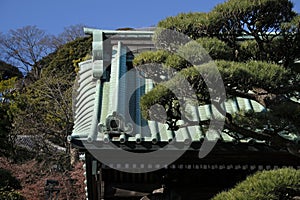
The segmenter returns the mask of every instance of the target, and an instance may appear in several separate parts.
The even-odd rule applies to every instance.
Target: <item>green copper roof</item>
[[[74,129],[70,139],[82,140],[90,142],[98,141],[105,143],[111,141],[119,143],[132,143],[139,144],[143,143],[156,144],[161,142],[170,143],[180,143],[189,144],[193,142],[200,142],[205,137],[201,127],[191,127],[181,128],[177,131],[168,130],[168,125],[153,121],[145,120],[141,116],[139,100],[141,96],[153,88],[153,82],[149,79],[144,79],[138,76],[138,72],[133,69],[128,69],[127,64],[127,48],[121,41],[104,48],[110,48],[108,52],[112,52],[109,56],[109,67],[104,67],[104,53],[103,40],[104,36],[116,34],[131,36],[151,35],[150,32],[136,31],[108,31],[108,32],[92,29],[86,29],[85,31],[91,34],[95,32],[93,46],[93,59],[80,63],[79,77],[76,84],[77,92],[76,99],[74,99],[75,115]],[[256,112],[264,111],[264,107],[252,100],[241,98],[228,99],[224,106],[227,112],[232,113],[242,110],[252,110]],[[196,106],[189,105],[187,108],[191,118],[198,120],[210,119],[212,115],[216,114],[216,110],[212,105]],[[233,141],[233,138],[225,134],[221,134],[223,141]],[[211,135],[209,140],[215,140],[218,136]],[[114,129],[113,126],[119,126],[121,132]]]
[[[131,117],[134,117],[135,123],[148,125],[150,130],[145,133],[136,130],[132,133],[133,135],[140,134],[143,136],[145,141],[151,141],[151,137],[157,133],[160,135],[160,141],[167,141],[172,138],[172,133],[167,129],[167,125],[152,121],[143,120],[139,108],[139,99],[144,93],[144,91],[148,91],[154,86],[150,79],[143,80],[131,73],[125,78],[121,79],[117,78],[120,72],[121,72],[117,65],[117,62],[113,61],[111,76],[108,82],[103,82],[93,79],[92,74],[92,61],[87,61],[80,64],[80,74],[78,96],[76,99],[76,107],[75,124],[72,136],[77,136],[81,138],[87,138],[93,134],[97,135],[96,139],[100,139],[104,137],[103,133],[100,132],[96,133],[91,132],[94,118],[99,118],[97,126],[105,126],[107,117],[116,112],[122,115],[128,110]],[[225,106],[227,112],[232,113],[242,110],[253,110],[257,112],[263,111],[264,107],[252,100],[241,98],[234,98],[226,101]],[[193,116],[199,116],[202,120],[209,119],[215,111],[211,105],[198,106],[200,107],[191,106],[188,108]],[[138,84],[144,85],[144,88],[139,88],[139,96],[128,105],[126,105],[126,98],[128,102],[128,95],[125,93],[127,85],[137,84],[137,82],[141,82]],[[201,129],[199,126],[198,133],[189,133],[191,141],[198,140],[202,137]],[[129,137],[128,140],[133,141],[135,137]],[[182,135],[182,137],[178,137],[178,139],[182,139],[186,136]],[[99,99],[95,97],[99,95]]]

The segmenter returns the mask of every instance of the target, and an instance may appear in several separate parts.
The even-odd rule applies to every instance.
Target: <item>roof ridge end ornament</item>
[[[123,115],[114,111],[112,114],[107,116],[106,118],[105,125],[101,124],[98,126],[101,127],[100,131],[106,133],[114,135],[120,135],[124,133],[130,136],[133,131],[133,125],[130,123],[125,123],[125,119]]]

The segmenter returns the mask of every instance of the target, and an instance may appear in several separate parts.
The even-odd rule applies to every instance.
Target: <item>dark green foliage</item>
[[[191,41],[180,47],[174,53],[164,50],[144,52],[136,56],[133,62],[134,66],[136,66],[139,70],[143,70],[145,74],[150,74],[151,70],[150,68],[143,68],[143,65],[148,64],[163,64],[163,68],[165,69],[169,67],[173,69],[174,71],[178,71],[193,65],[197,65],[209,62],[212,59],[228,59],[233,58],[233,53],[231,48],[227,46],[227,44],[216,38],[200,38],[195,41]],[[155,73],[159,73],[156,69]],[[151,72],[154,73],[154,71]]]
[[[185,104],[202,105],[214,102],[221,103],[232,98],[245,98],[255,101],[265,107],[264,114],[259,115],[240,112],[233,115],[226,113],[223,132],[235,137],[248,138],[264,141],[271,146],[284,148],[294,154],[299,155],[300,149],[298,142],[300,126],[299,122],[300,110],[299,99],[300,77],[298,64],[293,63],[300,58],[299,48],[300,40],[300,17],[292,10],[293,6],[292,2],[288,0],[230,0],[218,5],[209,13],[182,13],[176,16],[167,18],[158,23],[158,28],[154,35],[154,42],[158,52],[145,52],[135,57],[134,64],[137,69],[155,82],[155,88],[141,98],[141,107],[144,116],[148,119],[154,118],[161,122],[165,121],[170,129],[178,127],[175,121],[184,116]],[[226,91],[220,93],[213,87],[219,84],[220,88],[224,85]],[[205,122],[190,121],[186,119],[188,125],[205,124]],[[162,109],[166,110],[168,117],[157,117]],[[221,106],[216,106],[219,111],[227,111]],[[265,131],[264,127],[268,124],[272,127]],[[223,97],[217,98],[219,94],[227,92]],[[157,114],[153,113],[156,108]],[[169,67],[173,67],[173,71]]]
[[[249,60],[248,56],[249,50],[244,56],[245,46],[251,45],[250,59],[254,59],[277,62],[282,61],[287,67],[293,59],[300,56],[298,47],[299,41],[299,18],[293,10],[293,4],[288,0],[256,0],[252,1],[244,0],[230,0],[216,6],[210,13],[182,13],[176,16],[166,18],[158,23],[158,27],[168,30],[157,29],[154,40],[157,47],[161,49],[172,50],[177,49],[178,45],[172,44],[179,41],[176,34],[194,39],[206,37],[216,37],[228,44],[230,48],[234,48],[230,52],[231,56],[227,57],[223,56],[228,60],[239,60],[237,61]],[[255,50],[253,44],[243,44],[240,50],[238,37],[246,36],[252,36],[256,43]],[[186,42],[182,41],[178,44],[185,44]],[[216,57],[212,54],[213,59]],[[282,38],[279,41],[278,37]]]
[[[74,79],[76,75],[76,64],[81,61],[88,55],[91,54],[91,46],[92,38],[90,37],[85,37],[83,38],[79,38],[62,46],[55,52],[45,57],[40,61],[40,65],[42,65],[44,69],[43,72],[44,76],[46,76],[52,74],[57,76],[70,75],[71,78]]]
[[[83,37],[61,46],[58,50],[39,61],[39,65],[43,68],[40,79],[33,81],[29,81],[24,89],[17,96],[12,107],[14,116],[14,133],[19,134],[34,135],[38,134],[60,146],[68,147],[68,144],[66,140],[67,135],[71,134],[73,123],[72,100],[72,95],[74,82],[78,68],[78,63],[86,58],[91,52],[91,37]],[[47,147],[43,151],[48,152]]]
[[[0,188],[7,188],[20,189],[21,187],[20,183],[15,177],[14,178],[10,172],[4,169],[0,169]]]
[[[140,101],[142,105],[141,107],[141,111],[144,118],[149,119],[150,119],[151,115],[152,114],[148,112],[151,111],[151,107],[156,104],[164,105],[165,108],[166,106],[166,105],[174,95],[172,93],[169,89],[162,85],[159,85],[147,93],[147,95],[142,96]]]
[[[0,105],[0,139],[1,143],[0,156],[4,156],[8,157],[11,153],[12,149],[12,144],[10,138],[10,132],[12,128],[11,121],[11,120],[8,113],[7,114],[8,107],[3,105]]]
[[[257,60],[259,57],[259,48],[257,42],[254,40],[247,40],[239,43],[239,48],[237,58],[238,61]]]
[[[15,67],[2,61],[0,61],[0,139],[1,143],[0,156],[3,156],[10,157],[13,151],[13,138],[11,134],[10,134],[13,127],[12,124],[13,119],[12,114],[10,107],[15,95],[15,90],[18,80],[19,79],[23,76],[21,72]]]
[[[177,52],[180,56],[188,61],[193,65],[198,65],[209,62],[211,59],[211,58],[207,52],[202,46],[202,45],[195,41],[191,41],[183,45],[178,48]]]
[[[14,144],[13,145],[13,151],[10,155],[11,160],[15,163],[20,164],[26,163],[26,162],[36,158],[37,157],[37,153],[32,149],[29,149],[18,146]]]
[[[222,192],[212,199],[214,200],[222,200],[226,199],[235,200],[280,200],[284,199],[287,200],[300,195],[300,170],[297,170],[289,168],[283,168],[283,169],[267,171],[259,172],[249,177],[244,181],[240,183],[234,188],[226,192]]]
[[[21,78],[23,76],[21,72],[20,73],[19,69],[14,66],[11,65],[4,62],[0,60],[0,81],[10,79],[8,78],[16,77]]]
[[[291,21],[296,14],[292,11],[293,5],[291,1],[287,0],[255,0],[251,1],[243,0],[230,0],[217,5],[213,10],[220,22],[223,22],[222,26],[220,27],[223,33],[231,34],[232,33],[240,35],[243,33],[256,37],[260,34],[262,36],[261,40],[266,40],[270,39],[268,33],[272,32],[276,33],[279,32],[280,24]]]
[[[196,40],[207,52],[211,57],[214,60],[233,60],[235,55],[234,54],[234,50],[227,45],[224,41],[222,41],[215,37],[211,38],[207,37],[202,37],[204,38],[199,38]]]
[[[25,199],[22,195],[15,191],[14,190],[10,191],[6,191],[0,188],[0,200],[25,200]]]
[[[273,58],[268,54],[271,54],[273,50],[269,45],[276,37],[280,36],[285,37],[281,31],[281,24],[287,23],[293,20],[296,15],[292,10],[293,6],[292,2],[288,0],[255,0],[251,1],[245,0],[230,0],[218,5],[213,9],[214,17],[217,21],[218,27],[220,33],[219,38],[228,42],[230,46],[236,48],[236,37],[243,35],[253,36],[258,45],[259,51],[259,60],[267,60],[269,61]],[[292,32],[289,32],[290,35]]]
[[[161,50],[159,51],[152,52],[152,51],[147,52],[143,52],[141,53],[134,59],[133,64],[136,66],[142,65],[148,63],[158,63],[165,62],[165,61],[169,55],[170,54],[166,51]]]
[[[208,14],[206,13],[194,12],[196,13],[182,13],[178,15],[173,17],[169,17],[162,21],[158,22],[158,27],[177,31],[178,32],[182,33],[193,39],[199,38],[199,37],[203,36],[207,36],[208,32],[209,31],[207,31],[210,25]]]
[[[289,39],[286,37],[277,37],[268,42],[264,43],[259,46],[258,42],[255,40],[247,40],[240,42],[238,42],[238,47],[237,45],[238,52],[237,59],[238,61],[257,60],[261,60],[262,53],[260,52],[264,52],[265,60],[265,61],[277,63],[283,63],[287,68],[290,63],[292,63],[292,59],[298,58],[300,54],[296,53],[297,49],[296,44],[294,39]],[[259,50],[263,47],[264,51]]]
[[[264,62],[256,61],[250,61],[245,63],[222,61],[215,61],[222,76],[224,82],[231,87],[235,87],[240,90],[247,91],[256,87],[260,87],[269,91],[272,91],[278,89],[278,86],[283,85],[280,87],[289,86],[289,81],[292,75],[290,70],[285,69],[278,65]]]
[[[21,186],[19,181],[14,177],[13,177],[9,171],[2,169],[0,169],[0,200],[23,200],[24,198],[17,192],[14,190],[21,189]]]
[[[231,92],[236,90],[247,91],[255,87],[261,87],[268,90],[275,91],[278,89],[278,85],[284,87],[289,85],[289,79],[291,75],[290,71],[279,66],[280,65],[266,63],[257,61],[251,61],[244,63],[223,61],[219,61],[211,62],[201,65],[184,69],[179,72],[171,79],[154,88],[154,89],[142,97],[141,102],[143,113],[146,114],[146,110],[149,109],[153,105],[157,103],[164,105],[173,94],[168,89],[177,88],[177,97],[179,93],[181,97],[185,97],[190,93],[185,94],[186,88],[179,90],[178,85],[184,85],[181,81],[188,80],[191,86],[196,93],[198,98],[199,104],[208,103],[209,101],[209,93],[206,86],[207,83],[203,80],[203,77],[210,77],[206,80],[212,80],[211,84],[218,79],[218,74],[215,73],[214,67],[217,67],[218,71],[227,85],[225,85],[228,95],[232,94]]]
[[[157,50],[159,51],[154,51],[144,52],[136,56],[133,62],[133,64],[137,67],[141,67],[141,66],[146,64],[157,63],[157,64],[162,63],[165,65],[163,66],[167,68],[169,67],[174,69],[175,70],[179,70],[187,67],[192,65],[187,61],[187,60],[178,55],[170,53],[170,52],[162,50]]]

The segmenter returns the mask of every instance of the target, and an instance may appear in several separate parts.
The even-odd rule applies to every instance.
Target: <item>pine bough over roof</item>
[[[79,79],[76,84],[77,90],[76,100],[74,100],[75,110],[75,119],[73,132],[69,139],[71,140],[107,143],[112,142],[122,144],[127,144],[131,143],[156,145],[160,143],[182,143],[186,145],[197,142],[203,141],[204,133],[200,126],[191,128],[192,127],[181,128],[177,131],[173,131],[169,130],[167,125],[157,122],[143,119],[141,115],[140,106],[140,97],[153,88],[153,82],[149,79],[140,78],[134,69],[128,70],[126,56],[126,47],[120,42],[116,45],[111,46],[110,68],[104,69],[103,62],[103,32],[93,32],[93,59],[80,63]],[[226,101],[225,108],[227,112],[232,113],[242,110],[252,110],[256,112],[264,111],[264,107],[252,100],[241,98],[234,98]],[[192,117],[196,119],[210,119],[216,112],[213,106],[209,105],[199,106],[191,106],[186,109],[188,109]],[[225,134],[220,136],[224,142],[233,142],[234,139]],[[206,137],[209,140],[215,140],[220,137],[216,135],[211,135]],[[143,33],[130,31],[123,34],[139,35]],[[106,77],[102,74],[110,74]],[[244,142],[249,142],[245,139]]]
[[[149,79],[140,78],[134,69],[128,69],[126,62],[126,47],[120,42],[111,46],[108,52],[112,52],[110,64],[109,68],[104,69],[103,59],[104,55],[103,44],[104,32],[100,30],[94,30],[88,29],[87,33],[93,33],[93,59],[80,63],[79,77],[76,84],[77,92],[76,99],[74,99],[75,113],[75,119],[73,132],[69,139],[74,144],[79,141],[91,143],[97,142],[105,144],[112,142],[118,144],[123,144],[130,148],[130,144],[134,144],[146,149],[155,149],[154,147],[160,144],[180,144],[189,145],[192,143],[202,142],[205,137],[201,127],[191,127],[181,128],[176,131],[169,130],[167,125],[155,121],[145,120],[141,117],[140,105],[139,101],[141,96],[153,88],[153,82]],[[234,113],[243,110],[251,110],[255,112],[262,112],[265,108],[256,102],[245,98],[234,98],[226,100],[225,107],[227,113]],[[209,119],[217,112],[212,105],[196,106],[191,106],[187,108],[193,118],[201,120]],[[235,142],[234,138],[222,133],[221,137],[212,135],[206,138],[211,141],[221,138],[223,142]],[[125,32],[123,30],[122,34],[139,37],[145,35],[150,36],[150,32],[129,31]],[[241,140],[246,144],[250,139]],[[254,141],[257,143],[263,143],[263,141]],[[108,33],[113,35],[113,31]]]

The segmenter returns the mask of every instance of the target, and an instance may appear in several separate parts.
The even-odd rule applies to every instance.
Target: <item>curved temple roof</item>
[[[151,39],[153,33],[148,31],[107,31],[92,29],[85,29],[86,33],[93,35],[93,59],[80,63],[79,78],[77,84],[77,95],[74,101],[75,109],[75,120],[73,132],[69,139],[71,142],[79,141],[83,141],[92,143],[96,141],[107,145],[110,141],[121,144],[138,144],[141,148],[150,149],[160,143],[170,143],[175,145],[178,143],[188,145],[194,142],[201,142],[205,136],[200,126],[194,127],[181,128],[177,131],[168,130],[168,126],[154,121],[144,120],[141,115],[139,101],[141,96],[153,88],[153,82],[149,79],[144,79],[140,77],[136,71],[127,65],[130,61],[127,52],[142,49],[153,49],[153,45]],[[227,112],[232,113],[242,110],[253,110],[256,112],[260,112],[264,110],[263,106],[249,99],[236,98],[228,100],[224,105]],[[190,105],[188,108],[191,117],[197,120],[203,120],[211,118],[212,115],[216,113],[216,109],[211,105],[200,106],[198,107]],[[224,142],[232,142],[234,139],[225,134],[221,136]],[[215,140],[219,138],[218,134],[206,139]],[[147,143],[148,147],[142,146]]]

